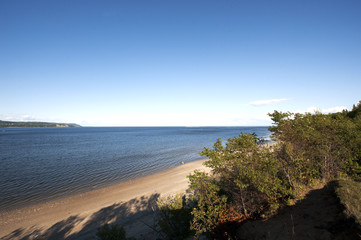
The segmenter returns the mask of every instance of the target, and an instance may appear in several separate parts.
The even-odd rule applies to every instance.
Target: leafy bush
[[[269,148],[258,146],[259,140],[254,134],[241,134],[240,136],[228,140],[224,147],[219,138],[212,149],[205,148],[201,155],[208,157],[210,159],[204,164],[212,169],[212,176],[208,176],[203,172],[196,171],[189,176],[190,184],[190,188],[193,192],[193,198],[198,205],[192,210],[193,220],[190,228],[195,231],[197,236],[204,233],[210,235],[214,234],[228,224],[239,223],[247,219],[260,213],[266,209],[274,209],[274,206],[278,206],[280,202],[284,202],[293,194],[287,180],[282,173],[280,164],[275,157],[276,153]]]
[[[171,197],[160,199],[157,203],[159,211],[159,217],[158,224],[161,230],[165,235],[164,237],[167,239],[184,239],[190,236],[193,233],[190,229],[190,223],[192,219],[191,212],[191,206],[190,208],[191,203],[186,199],[185,195],[179,195],[179,194],[172,198]]]
[[[196,205],[193,209],[191,213],[193,217],[191,224],[190,229],[195,231],[195,236],[197,237],[204,233],[208,234],[208,235],[212,234],[214,226],[216,225],[220,216],[221,212],[226,209],[226,203],[227,199],[226,196],[220,194],[220,188],[214,180],[203,172],[195,171],[194,173],[188,176],[190,183],[190,188],[193,192],[192,200],[196,202]]]
[[[158,206],[162,210],[163,218],[158,223],[169,239],[179,239],[185,237],[181,232],[189,234],[189,230],[194,231],[196,238],[203,234],[211,236],[215,239],[232,239],[232,228],[236,228],[239,223],[262,214],[275,212],[279,206],[290,204],[298,197],[298,190],[319,181],[328,181],[339,175],[349,176],[355,180],[361,180],[361,102],[351,111],[345,111],[333,114],[309,113],[302,114],[284,113],[276,111],[269,115],[275,123],[269,128],[273,133],[272,138],[278,142],[273,148],[259,146],[262,141],[253,134],[245,134],[229,139],[224,145],[219,138],[211,149],[205,148],[200,155],[210,158],[204,164],[212,170],[211,176],[203,172],[197,171],[188,176],[190,184],[191,197],[188,201],[179,196],[172,200],[168,200]]]
[[[237,236],[237,230],[241,223],[247,220],[249,218],[248,217],[242,214],[235,208],[231,206],[221,212],[219,216],[218,220],[213,229],[212,235],[213,239],[225,239],[229,240],[234,239],[239,239],[235,236]]]
[[[348,174],[352,176],[356,179],[361,175],[361,118],[358,111],[361,107],[361,103],[352,112],[351,117],[349,112],[345,111],[341,113],[329,114],[323,114],[319,113],[311,114],[310,113],[302,114],[284,113],[276,111],[270,115],[275,124],[270,129],[273,133],[273,138],[281,142],[277,157],[281,163],[284,169],[284,173],[287,177],[290,185],[295,187],[295,182],[301,183],[307,185],[314,180],[319,179],[327,181],[334,178],[340,171]]]
[[[241,134],[240,136],[228,140],[225,148],[219,139],[214,145],[214,149],[209,149],[205,148],[201,155],[206,156],[211,159],[204,164],[211,168],[213,173],[217,178],[222,189],[230,198],[232,205],[241,209],[243,215],[248,216],[253,215],[263,209],[281,201],[291,194],[290,187],[287,182],[281,171],[281,166],[279,162],[276,158],[276,153],[269,148],[258,146],[258,138],[252,134]]]
[[[110,225],[106,224],[99,228],[96,234],[97,238],[101,240],[134,240],[134,238],[128,238],[126,237],[126,233],[123,227],[119,227],[119,226],[115,224],[110,227],[108,226]]]

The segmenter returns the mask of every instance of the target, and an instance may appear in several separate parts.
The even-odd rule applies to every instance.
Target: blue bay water
[[[72,195],[92,190],[166,170],[178,166],[182,161],[187,162],[203,159],[199,154],[205,147],[212,147],[217,138],[224,140],[238,135],[242,132],[247,133],[255,133],[260,137],[268,139],[270,134],[267,127],[126,127],[83,127],[79,128],[12,128],[0,129],[0,211],[10,210]]]

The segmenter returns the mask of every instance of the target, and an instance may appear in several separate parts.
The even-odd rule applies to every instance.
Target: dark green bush
[[[219,192],[221,190],[216,181],[212,178],[206,175],[206,173],[198,171],[195,171],[194,173],[188,176],[190,183],[190,188],[193,192],[193,201],[195,201],[197,205],[193,209],[191,213],[193,217],[190,228],[195,232],[195,236],[197,237],[204,233],[208,235],[212,234],[213,229],[216,225],[221,214],[226,208],[227,197]]]
[[[259,147],[257,136],[250,134],[241,134],[240,136],[228,140],[224,148],[219,139],[212,150],[205,148],[201,154],[211,159],[204,164],[211,168],[214,175],[218,180],[222,190],[226,192],[232,205],[236,206],[242,210],[242,214],[246,215],[253,215],[263,209],[285,199],[291,194],[290,187],[287,180],[282,173],[280,163],[276,158],[276,154],[272,149],[265,147]]]
[[[327,182],[338,176],[343,176],[347,175],[354,180],[361,180],[361,102],[351,111],[344,111],[340,113],[328,114],[317,113],[313,114],[309,113],[302,114],[284,113],[276,111],[269,115],[275,123],[269,128],[273,133],[272,138],[278,142],[272,148],[260,146],[261,140],[253,134],[245,134],[229,139],[224,145],[219,138],[212,149],[205,148],[200,155],[210,158],[204,164],[212,170],[211,176],[203,172],[196,171],[188,177],[190,182],[191,200],[186,201],[179,196],[160,207],[164,215],[163,220],[158,223],[169,239],[179,239],[185,237],[179,231],[189,232],[189,230],[194,231],[196,238],[203,234],[207,235],[216,239],[225,238],[232,239],[231,232],[241,222],[248,219],[257,217],[261,214],[274,212],[280,206],[290,203],[294,199],[299,197],[300,189],[311,186],[316,182],[322,181]]]
[[[101,240],[136,240],[133,238],[128,238],[126,237],[126,233],[123,227],[120,227],[114,223],[110,228],[108,224],[106,224],[99,228],[96,234],[97,238]]]
[[[327,114],[315,113],[297,114],[276,112],[269,114],[274,122],[274,125],[270,129],[273,133],[273,138],[280,141],[280,146],[277,158],[284,167],[285,172],[292,186],[297,182],[307,185],[314,180],[323,180],[328,181],[334,178],[338,173],[343,172],[351,176],[355,179],[359,179],[361,174],[361,116],[359,112],[361,108],[360,102],[351,112],[345,111],[341,113]]]
[[[158,218],[159,216],[158,225],[163,234],[163,238],[170,239],[185,239],[190,236],[194,233],[190,230],[190,223],[192,219],[191,212],[191,204],[184,195],[177,195],[174,197],[170,197],[161,199],[157,202],[158,208]]]

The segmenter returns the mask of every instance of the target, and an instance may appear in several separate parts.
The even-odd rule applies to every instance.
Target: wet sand
[[[182,165],[170,170],[164,172],[104,188],[66,198],[7,212],[0,213],[0,239],[95,239],[95,232],[102,224],[115,222],[125,227],[129,235],[142,236],[146,239],[152,239],[151,235],[147,235],[151,228],[152,220],[151,213],[155,202],[160,196],[175,195],[173,194],[184,192],[188,186],[188,179],[185,177],[197,169],[209,171],[206,167],[202,165],[205,160],[201,160]]]

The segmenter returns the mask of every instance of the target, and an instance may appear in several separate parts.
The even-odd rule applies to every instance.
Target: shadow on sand
[[[264,220],[249,221],[238,228],[235,239],[260,240],[280,240],[315,239],[326,240],[361,239],[360,230],[353,220],[345,219],[343,212],[343,207],[339,202],[335,194],[336,182],[332,182],[320,189],[310,191],[305,197],[294,206],[284,209],[272,218]],[[50,239],[67,239],[71,240],[80,239],[96,239],[96,235],[97,229],[106,223],[115,223],[125,228],[128,236],[134,236],[138,239],[157,239],[158,235],[154,229],[155,211],[156,202],[159,198],[159,194],[154,194],[149,197],[142,197],[131,200],[125,203],[116,204],[103,208],[86,219],[79,216],[72,216],[65,220],[58,222],[46,230],[35,226],[28,229],[17,229],[1,239],[7,240],[14,239],[28,240],[37,239],[41,240]]]
[[[96,235],[97,229],[106,223],[114,223],[125,227],[128,236],[135,236],[139,239],[156,239],[156,232],[151,228],[154,224],[154,208],[159,197],[159,194],[154,194],[148,197],[142,197],[131,200],[125,203],[114,204],[104,208],[95,213],[86,219],[80,217],[76,215],[70,217],[65,220],[58,222],[46,230],[34,226],[29,229],[17,229],[1,239],[7,240],[14,239],[27,240],[40,239],[38,240],[59,239],[68,239],[72,240],[79,239],[96,239]]]

